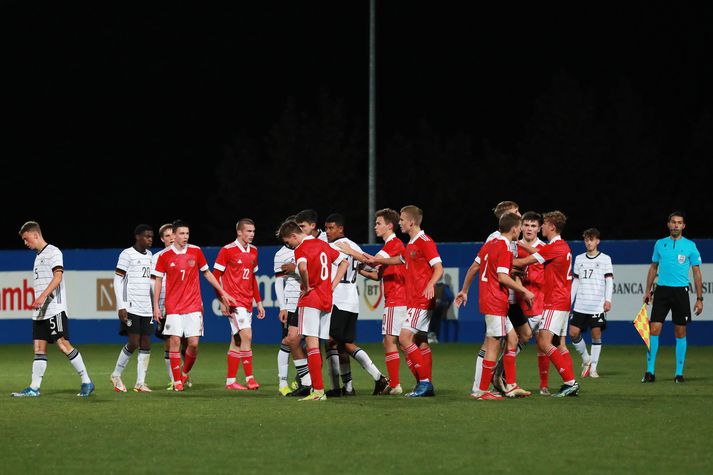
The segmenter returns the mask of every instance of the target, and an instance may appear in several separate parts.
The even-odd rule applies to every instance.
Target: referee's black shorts
[[[673,287],[657,285],[653,298],[653,303],[651,317],[651,322],[656,322],[663,323],[670,311],[672,315],[673,324],[686,326],[691,318],[691,312],[688,287]]]

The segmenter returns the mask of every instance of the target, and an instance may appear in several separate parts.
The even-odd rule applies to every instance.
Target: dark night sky
[[[0,248],[18,248],[17,228],[27,219],[39,220],[49,241],[63,247],[120,247],[130,244],[132,227],[142,221],[156,226],[179,217],[192,223],[192,241],[200,245],[218,245],[232,239],[235,220],[251,215],[258,223],[257,244],[275,244],[270,234],[281,218],[308,206],[324,215],[344,211],[357,241],[366,241],[366,150],[368,31],[368,0],[348,2],[241,2],[232,8],[170,5],[165,7],[87,6],[0,1],[3,123]],[[379,207],[399,207],[414,201],[426,211],[424,227],[437,241],[481,240],[496,225],[488,210],[501,199],[517,199],[524,209],[548,210],[557,207],[570,215],[569,238],[577,238],[584,227],[596,225],[610,238],[655,238],[665,232],[664,218],[672,209],[683,208],[689,214],[688,236],[713,237],[710,195],[713,124],[711,40],[713,4],[675,2],[573,5],[469,6],[465,11],[463,2],[381,1],[378,10],[378,95]],[[325,103],[347,117],[343,132],[355,138],[346,156],[357,156],[354,163],[320,158],[280,176],[274,169],[284,169],[269,147],[290,134],[278,126],[292,103],[300,122],[320,117]],[[425,156],[433,143],[443,145],[437,160],[418,159],[403,150],[419,150]],[[333,181],[313,167],[336,171],[349,185]],[[241,153],[237,144],[247,144],[262,152]],[[226,158],[238,162],[226,178]],[[312,136],[304,143],[321,143]]]

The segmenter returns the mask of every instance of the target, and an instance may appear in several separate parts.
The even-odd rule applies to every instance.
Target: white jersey
[[[296,271],[292,273],[283,273],[281,266],[288,263],[295,264],[294,250],[284,246],[276,252],[274,259],[274,271],[277,277],[278,274],[283,281],[284,308],[281,301],[280,308],[292,312],[296,312],[297,304],[300,294],[300,278]]]
[[[324,240],[322,241],[328,242],[328,240],[326,232],[318,229],[319,230],[317,230],[319,234],[318,233],[317,239]]]
[[[153,283],[151,278],[152,264],[152,253],[148,250],[144,253],[137,251],[133,246],[122,251],[119,257],[116,268],[125,274],[121,280],[121,287],[115,290],[117,301],[117,309],[126,309],[128,313],[140,316],[151,317],[153,313],[151,298],[151,287]]]
[[[350,256],[346,256],[348,266],[344,276],[338,284],[333,293],[333,304],[341,310],[354,313],[359,313],[359,297],[357,285],[358,267],[360,263]],[[346,237],[342,237],[329,244],[335,249],[339,251],[341,250],[335,245],[342,242],[346,243],[354,250],[360,253],[364,251],[355,243]],[[332,264],[332,277],[337,272],[338,264]]]
[[[576,294],[572,296],[575,300],[573,310],[585,314],[598,314],[604,311],[603,307],[606,295],[606,280],[607,276],[613,278],[613,268],[610,256],[600,252],[597,256],[591,257],[584,253],[576,256],[574,264],[573,273],[574,277],[578,280],[576,288]]]
[[[162,284],[161,293],[159,297],[159,307],[162,313],[165,314],[165,299],[166,283],[167,279],[163,277]],[[151,272],[153,275],[159,256],[167,250],[171,248],[169,246],[156,253],[152,255],[151,260]],[[153,293],[154,284],[152,279],[151,284],[151,290]]]
[[[53,277],[54,270],[60,269],[63,273],[63,256],[61,251],[53,245],[47,244],[37,255],[34,262],[34,286],[35,298],[38,298],[48,287]],[[33,311],[33,320],[45,320],[66,311],[67,307],[66,302],[66,290],[62,274],[59,285],[46,299],[42,307]]]
[[[514,258],[518,258],[518,251],[517,240],[510,241],[509,247]],[[496,230],[488,236],[485,242],[485,244],[501,236],[501,232]],[[509,295],[509,304],[516,304],[517,302],[515,295],[515,291],[511,289],[508,289]],[[480,259],[476,255],[475,262],[480,263]]]

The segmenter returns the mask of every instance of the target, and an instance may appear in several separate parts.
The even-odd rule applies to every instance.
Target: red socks
[[[551,362],[554,364],[555,368],[561,376],[564,382],[574,380],[572,367],[571,360],[571,356],[569,359],[569,366],[567,363],[567,358],[562,354],[559,351],[556,347],[552,346],[546,353]],[[567,355],[569,354],[567,351]]]
[[[252,360],[252,355],[253,355],[252,351],[241,351],[240,356],[242,361],[245,374],[247,378],[253,377]]]
[[[421,355],[422,355],[424,371],[427,379],[432,382],[432,358],[431,347],[427,346],[420,348]]]
[[[389,384],[391,388],[396,387],[400,383],[399,379],[399,375],[400,359],[398,351],[396,352],[392,352],[386,353],[386,364],[387,370],[389,377]]]
[[[412,372],[415,372],[419,381],[426,380],[428,379],[426,371],[424,365],[423,357],[420,350],[415,344],[411,344],[409,347],[405,348],[405,352],[412,363]]]
[[[183,372],[184,374],[188,374],[192,368],[196,360],[197,356],[196,354],[187,349],[186,351],[184,363]]]
[[[503,363],[505,374],[507,384],[515,384],[516,380],[516,349],[508,349],[503,357]]]
[[[542,352],[538,352],[537,358],[538,360],[538,366],[540,378],[540,388],[548,388],[548,382],[549,366],[550,362],[548,357]]]
[[[487,360],[483,360],[482,369],[482,374],[479,389],[482,391],[487,391],[489,387],[496,364],[496,361]]]
[[[227,354],[227,378],[235,379],[239,368],[240,360],[240,353],[234,350],[230,350]]]
[[[564,382],[572,381],[575,379],[574,375],[573,364],[570,352],[566,349],[562,350],[559,350],[563,360],[565,371],[562,375]]]
[[[312,348],[308,350],[308,364],[310,376],[312,380],[312,386],[314,390],[324,390],[323,380],[322,373],[322,361],[321,354],[319,348]]]
[[[181,370],[181,352],[169,352],[170,365],[173,376],[174,381],[180,382],[182,377]]]
[[[407,365],[412,374],[418,383],[419,379],[418,374],[411,359],[407,353],[406,356]]]

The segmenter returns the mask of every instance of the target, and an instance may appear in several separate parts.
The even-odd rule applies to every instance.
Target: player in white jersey
[[[294,250],[285,245],[278,250],[274,258],[275,290],[279,307],[279,318],[283,328],[283,332],[281,344],[277,358],[279,386],[279,392],[284,396],[307,396],[311,390],[311,379],[309,372],[306,354],[302,346],[302,338],[298,332],[297,303],[301,292],[299,275],[294,270],[295,263]],[[297,372],[297,381],[294,386],[290,386],[287,381],[290,353]],[[293,221],[296,216],[290,216],[285,221]]]
[[[332,379],[332,390],[326,392],[328,398],[343,395],[354,395],[349,356],[357,360],[375,381],[374,395],[380,394],[388,384],[388,381],[374,364],[367,353],[355,343],[356,335],[356,325],[359,309],[359,296],[356,282],[360,263],[349,254],[347,258],[348,264],[347,271],[334,290],[333,295],[333,306],[330,321],[330,337],[327,347],[327,358]],[[339,246],[346,244],[356,253],[361,254],[362,250],[357,244],[345,237],[344,230],[345,219],[341,214],[333,213],[326,218],[325,228],[328,240],[336,250],[341,251]],[[332,264],[332,276],[337,272],[337,265]],[[339,378],[340,374],[345,387],[340,389]]]
[[[33,341],[35,358],[33,363],[31,385],[19,392],[11,394],[15,397],[40,397],[40,387],[47,365],[46,343],[56,343],[58,347],[68,358],[70,362],[81,378],[81,389],[77,396],[88,397],[94,390],[94,385],[89,377],[81,353],[69,343],[69,326],[66,311],[66,291],[63,279],[64,266],[62,253],[57,247],[50,245],[44,240],[39,223],[30,221],[22,225],[19,234],[26,247],[37,252],[33,268],[34,288],[34,300],[31,305],[33,309]]]
[[[145,382],[150,356],[152,322],[153,310],[151,296],[152,281],[150,276],[152,257],[150,249],[153,243],[154,233],[150,226],[142,224],[136,227],[134,231],[135,242],[133,246],[122,251],[115,269],[114,288],[120,325],[119,335],[128,336],[128,342],[121,350],[114,370],[111,375],[111,381],[116,392],[127,392],[121,376],[132,355],[138,347],[137,377],[134,392],[152,392]]]
[[[583,360],[581,378],[588,376],[598,378],[597,366],[599,361],[602,346],[602,333],[606,327],[606,312],[610,311],[612,306],[613,284],[613,269],[611,258],[597,249],[600,243],[600,232],[593,227],[584,231],[583,238],[587,252],[576,256],[573,271],[573,280],[571,294],[573,305],[573,312],[570,320],[569,329],[570,339]],[[591,356],[587,351],[587,346],[581,334],[591,327]]]

